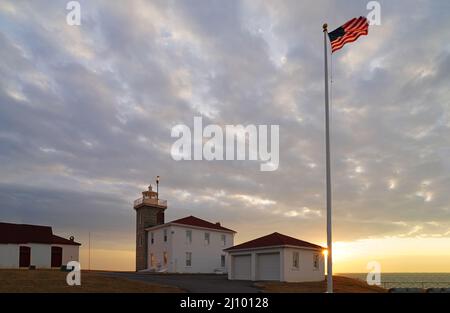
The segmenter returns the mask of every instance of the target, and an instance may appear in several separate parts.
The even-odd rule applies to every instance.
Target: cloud
[[[0,5],[0,184],[1,219],[50,224],[60,228],[68,227],[67,218],[73,218],[72,229],[83,233],[91,226],[108,233],[113,225],[117,237],[129,239],[129,247],[133,244],[133,213],[131,203],[156,175],[162,175],[161,195],[169,200],[168,219],[190,214],[221,222],[240,231],[239,238],[246,239],[272,231],[285,231],[303,238],[318,241],[325,239],[323,67],[321,23],[325,21],[336,28],[351,17],[365,14],[365,5],[343,4],[334,0],[303,4],[298,1],[256,2],[245,1],[197,2],[134,1],[130,3],[81,1],[83,26],[73,28],[65,24],[65,6],[59,3],[47,1],[28,3],[10,1]],[[447,1],[422,2],[398,1],[394,3],[382,1],[382,26],[371,28],[370,35],[334,54],[333,61],[332,146],[333,207],[336,235],[339,240],[354,240],[371,236],[437,234],[447,235],[450,227],[450,165],[448,157],[450,142],[450,113],[448,85],[450,81],[449,10]],[[280,124],[280,165],[278,171],[261,173],[257,163],[236,161],[176,162],[170,158],[171,127],[183,123],[189,126],[197,115],[203,115],[204,124]],[[430,229],[429,220],[439,222],[439,229]]]

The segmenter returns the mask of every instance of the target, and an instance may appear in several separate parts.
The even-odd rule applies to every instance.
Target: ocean
[[[381,273],[381,287],[388,288],[450,288],[450,273]],[[367,273],[343,273],[338,275],[361,280],[366,281]]]

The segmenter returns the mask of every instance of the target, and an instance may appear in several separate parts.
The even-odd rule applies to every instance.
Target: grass
[[[321,282],[286,283],[278,282],[260,282],[255,284],[257,287],[262,288],[264,292],[275,293],[321,293],[326,292],[326,280]],[[369,286],[363,281],[341,276],[333,276],[334,292],[339,293],[384,293],[388,290],[377,286]]]
[[[81,286],[67,286],[66,279],[67,272],[63,272],[58,270],[0,270],[0,293],[170,293],[183,292],[180,288],[130,280],[124,278],[104,276],[98,273],[86,271],[82,271],[81,276]]]
[[[125,278],[108,276],[98,272],[82,271],[81,276],[81,286],[67,286],[66,279],[67,272],[62,272],[58,270],[0,270],[0,293],[113,293],[172,293],[183,292],[183,290],[176,287],[131,280]],[[258,282],[254,284],[264,292],[275,293],[322,293],[326,291],[326,281],[321,282],[290,283],[274,282]],[[334,292],[341,293],[380,293],[387,292],[387,290],[376,286],[369,286],[365,282],[358,280],[341,276],[333,276],[334,288]]]

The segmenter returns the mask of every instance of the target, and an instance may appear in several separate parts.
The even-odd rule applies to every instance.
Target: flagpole
[[[329,91],[328,68],[328,62],[327,39],[328,33],[327,28],[327,24],[323,24],[324,42],[324,47],[325,69],[325,121],[326,143],[326,184],[327,206],[327,275],[327,293],[333,293],[332,264],[332,217],[331,204],[332,200],[331,191],[331,176],[330,153],[330,138],[329,115]]]

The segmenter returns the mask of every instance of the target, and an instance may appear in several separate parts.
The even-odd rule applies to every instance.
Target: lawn
[[[0,293],[16,292],[23,293],[44,293],[48,292],[61,293],[104,293],[108,292],[115,293],[172,293],[183,292],[183,290],[176,287],[150,282],[143,282],[120,277],[114,277],[102,274],[102,272],[82,271],[81,276],[81,286],[67,286],[66,279],[67,272],[62,272],[58,270],[0,270]],[[297,283],[267,282],[256,282],[255,286],[259,288],[264,292],[275,293],[322,293],[326,291],[326,281],[321,282]],[[385,292],[388,290],[375,286],[368,286],[365,282],[341,276],[334,276],[334,292],[341,293],[380,293]]]
[[[82,271],[81,276],[81,286],[68,286],[66,282],[66,277],[67,273],[57,270],[0,270],[0,293],[16,292],[23,293],[45,293],[49,292],[60,293],[103,293],[107,292],[116,293],[170,293],[183,292],[180,288],[150,283],[129,280],[124,278],[104,276],[99,273],[86,271]]]
[[[292,283],[270,282],[259,282],[255,284],[265,292],[282,293],[322,293],[326,291],[326,280],[321,282]],[[339,293],[382,293],[387,292],[387,290],[377,286],[368,286],[365,282],[341,276],[333,276],[334,292]]]

